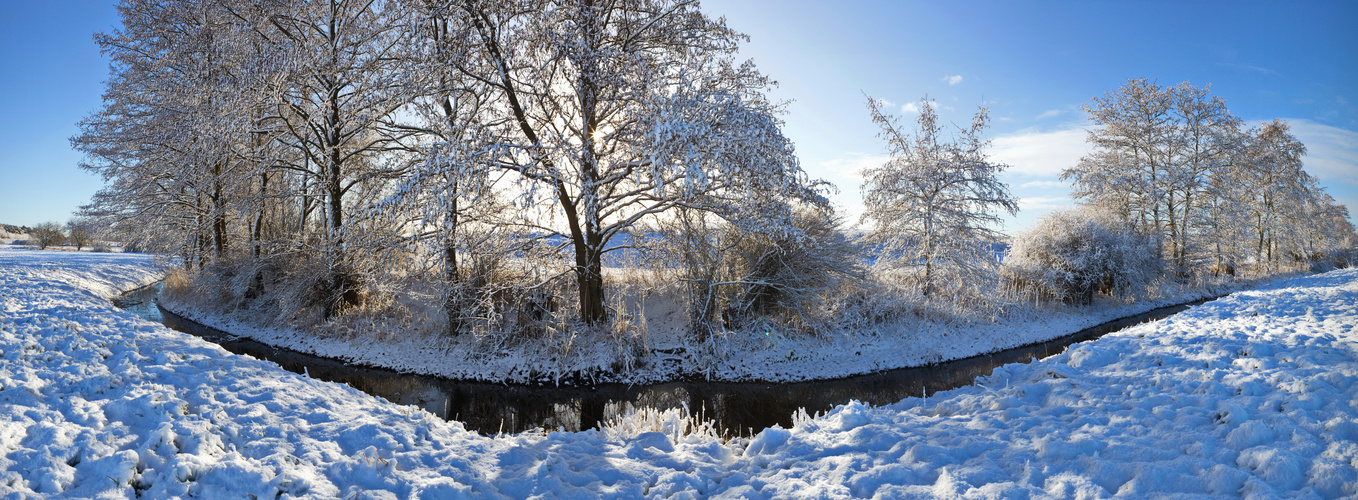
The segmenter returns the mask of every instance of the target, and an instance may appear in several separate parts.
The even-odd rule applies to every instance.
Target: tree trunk
[[[331,88],[328,97],[328,110],[327,122],[328,130],[325,173],[328,198],[328,233],[329,242],[328,255],[330,274],[330,298],[325,309],[325,318],[330,318],[340,306],[357,304],[358,297],[347,271],[348,264],[345,260],[345,242],[343,234],[343,189],[342,184],[344,156],[341,147],[342,136],[339,103],[339,88]]]
[[[461,281],[459,274],[457,252],[455,243],[451,237],[445,244],[444,252],[445,264],[445,281],[447,288],[444,304],[444,308],[447,321],[447,335],[452,336],[459,335],[464,327],[464,312],[465,302],[464,297],[466,292]]]
[[[575,270],[579,292],[579,311],[581,319],[587,324],[596,325],[607,320],[607,314],[604,307],[605,297],[602,275],[602,236],[593,231],[582,230],[576,207],[567,197],[564,186],[558,187],[563,207],[571,233],[572,244],[575,252]]]
[[[223,172],[221,160],[213,163],[213,171],[212,192],[210,196],[212,224],[214,258],[219,261],[225,257],[226,249],[226,229],[227,223],[222,200],[223,192],[221,177]]]

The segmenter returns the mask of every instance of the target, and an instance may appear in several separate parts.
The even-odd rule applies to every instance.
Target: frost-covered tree
[[[1014,215],[1018,209],[1017,202],[997,175],[1008,166],[990,160],[986,151],[990,141],[981,136],[988,123],[988,109],[980,106],[968,128],[958,128],[956,137],[948,141],[931,101],[922,98],[916,128],[913,132],[903,128],[898,117],[884,113],[882,102],[868,97],[868,106],[873,120],[880,128],[879,136],[886,142],[890,157],[885,164],[864,171],[863,196],[866,209],[861,220],[872,224],[869,239],[880,246],[880,262],[919,268],[919,284],[922,295],[928,297],[935,294],[941,286],[958,287],[962,283],[994,282],[994,268],[998,264],[993,245],[1004,238],[995,230],[1002,222],[998,215],[1001,210]]]
[[[1176,242],[1171,249],[1170,262],[1178,274],[1186,274],[1194,263],[1195,254],[1209,254],[1220,263],[1221,249],[1214,233],[1225,230],[1234,218],[1229,208],[1218,205],[1230,201],[1210,199],[1214,194],[1223,193],[1221,185],[1213,186],[1213,182],[1222,180],[1220,172],[1230,169],[1240,145],[1241,120],[1229,113],[1223,99],[1211,95],[1210,85],[1200,88],[1184,82],[1173,89],[1176,126],[1170,129],[1169,139],[1174,149],[1174,159],[1167,173],[1173,180],[1165,184],[1169,188],[1167,213],[1177,215],[1169,219],[1171,240]],[[1217,216],[1228,220],[1215,220]]]
[[[1053,212],[1043,217],[1031,228],[1017,235],[1004,264],[1007,275],[1018,288],[1050,300],[1090,304],[1097,293],[1118,297],[1132,296],[1144,291],[1163,271],[1155,241],[1147,235],[1131,229],[1122,221],[1096,213],[1096,209],[1082,209]]]
[[[494,139],[501,128],[491,122],[492,90],[483,82],[457,70],[454,62],[465,59],[472,49],[452,12],[431,2],[410,2],[404,5],[411,26],[403,35],[405,61],[399,77],[404,78],[411,100],[406,111],[415,118],[397,126],[410,134],[399,141],[406,165],[393,192],[377,205],[386,217],[409,218],[407,242],[442,267],[442,302],[449,334],[460,334],[487,310],[486,299],[493,291],[494,273],[510,252],[507,243],[507,203],[497,195],[494,185],[506,173],[494,167],[498,157]]]
[[[167,2],[125,0],[117,6],[123,23],[120,29],[94,37],[113,62],[102,108],[80,123],[81,133],[72,139],[73,146],[87,155],[81,167],[100,173],[108,183],[85,212],[104,217],[110,225],[146,228],[152,238],[163,239],[166,228],[173,228],[187,264],[202,263],[207,255],[220,259],[228,252],[231,215],[240,197],[239,140],[252,127],[242,110],[253,107],[247,102],[257,98],[244,76],[255,54],[243,49],[242,40],[253,36],[221,0],[179,0]]]
[[[400,32],[408,26],[394,2],[366,0],[308,0],[276,4],[260,18],[268,23],[259,30],[271,29],[279,52],[288,62],[277,101],[279,128],[300,156],[282,167],[301,176],[303,203],[308,205],[314,196],[320,203],[320,219],[324,237],[322,249],[329,271],[325,316],[330,316],[341,305],[357,302],[354,265],[350,257],[363,232],[349,219],[359,213],[353,208],[379,196],[388,176],[383,172],[380,154],[404,134],[390,126],[396,112],[410,101],[403,79],[393,77],[403,60]]]
[[[1244,178],[1249,196],[1246,200],[1251,211],[1251,225],[1255,237],[1254,256],[1268,265],[1272,269],[1276,269],[1283,254],[1297,240],[1293,235],[1299,224],[1304,224],[1307,214],[1303,206],[1313,194],[1309,188],[1315,182],[1303,169],[1302,157],[1306,154],[1306,147],[1290,133],[1290,126],[1284,121],[1276,119],[1253,130],[1243,160]]]
[[[1237,263],[1253,261],[1270,270],[1278,269],[1284,256],[1296,261],[1307,259],[1309,242],[1321,241],[1314,221],[1327,219],[1328,205],[1319,187],[1301,166],[1306,147],[1289,134],[1286,123],[1277,120],[1250,131],[1243,131],[1241,121],[1229,113],[1222,98],[1211,96],[1210,86],[1199,88],[1187,83],[1167,88],[1147,79],[1133,79],[1117,89],[1094,99],[1085,107],[1096,127],[1089,132],[1089,142],[1095,149],[1061,177],[1074,182],[1073,193],[1080,201],[1108,209],[1125,223],[1158,239],[1163,257],[1177,276],[1186,277],[1196,269],[1209,268],[1213,274],[1234,274]]]
[[[483,82],[492,90],[489,122],[507,125],[495,139],[495,168],[512,172],[519,205],[533,207],[532,231],[569,242],[569,264],[579,296],[579,316],[589,324],[607,319],[602,262],[613,238],[650,217],[681,207],[716,213],[742,227],[789,227],[783,212],[763,213],[748,209],[750,200],[787,199],[825,206],[828,202],[799,168],[791,143],[780,133],[779,108],[763,95],[770,82],[750,64],[736,65],[731,60],[743,36],[704,14],[696,2],[664,0],[520,0],[500,2],[437,2],[451,21],[455,39],[468,40],[476,50],[448,63],[467,77]]]
[[[1073,180],[1075,197],[1111,211],[1135,228],[1147,231],[1160,241],[1169,255],[1177,255],[1183,241],[1177,224],[1184,209],[1184,202],[1178,195],[1191,189],[1193,178],[1178,170],[1177,158],[1180,142],[1175,90],[1146,79],[1131,79],[1121,87],[1093,99],[1084,107],[1095,127],[1089,131],[1088,143],[1095,149],[1074,167],[1063,172],[1062,180]]]

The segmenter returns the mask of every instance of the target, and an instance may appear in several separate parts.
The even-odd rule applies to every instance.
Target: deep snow
[[[499,437],[477,435],[415,408],[393,405],[348,387],[309,379],[137,318],[108,304],[109,295],[154,277],[148,262],[133,256],[4,250],[0,260],[0,496],[112,497],[193,495],[237,498],[287,496],[318,498],[597,497],[970,497],[983,498],[1145,496],[1174,493],[1227,497],[1353,497],[1358,490],[1358,271],[1347,270],[1296,279],[1224,298],[1161,321],[1137,326],[1031,364],[1007,365],[973,386],[875,408],[851,403],[817,418],[801,418],[791,429],[769,428],[746,440],[723,442],[708,435],[644,432],[645,421],[585,432],[535,432]]]

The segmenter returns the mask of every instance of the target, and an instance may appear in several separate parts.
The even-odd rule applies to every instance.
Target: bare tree
[[[67,241],[69,245],[75,246],[77,251],[81,250],[86,246],[90,245],[93,239],[93,232],[90,228],[90,222],[82,218],[75,218],[68,221],[66,225],[67,231]]]
[[[1295,240],[1291,236],[1305,216],[1302,206],[1313,193],[1307,188],[1315,182],[1303,169],[1302,157],[1306,152],[1305,146],[1291,134],[1289,125],[1284,121],[1276,119],[1252,131],[1252,137],[1246,151],[1244,163],[1252,225],[1256,238],[1254,256],[1268,264],[1270,269],[1276,269],[1284,252]]]
[[[1134,229],[1148,231],[1175,255],[1181,243],[1175,222],[1184,205],[1173,197],[1181,190],[1184,177],[1171,172],[1174,168],[1176,145],[1172,138],[1177,128],[1174,112],[1175,95],[1173,90],[1146,79],[1132,79],[1116,90],[1091,100],[1084,108],[1096,127],[1089,131],[1088,142],[1096,148],[1094,152],[1081,159],[1077,166],[1062,173],[1062,180],[1074,180],[1073,197],[1090,201],[1115,213]]]
[[[280,167],[301,176],[303,185],[316,190],[322,203],[323,251],[329,270],[329,296],[324,303],[324,316],[330,317],[340,305],[357,302],[350,250],[359,231],[352,228],[353,208],[377,197],[390,175],[382,172],[380,156],[402,134],[389,126],[395,112],[409,102],[401,80],[392,76],[401,62],[400,32],[406,27],[394,2],[362,0],[312,0],[280,4],[263,18],[273,30],[281,55],[291,62],[280,85],[279,112],[273,116],[289,144],[299,153],[298,161],[285,163]],[[306,206],[313,195],[303,187],[303,202]],[[311,209],[302,209],[304,218]]]
[[[1073,194],[1084,202],[1110,209],[1130,227],[1156,235],[1163,258],[1181,278],[1210,261],[1213,274],[1234,274],[1237,261],[1252,260],[1271,271],[1281,266],[1284,256],[1296,261],[1311,259],[1313,243],[1329,239],[1328,230],[1316,221],[1328,220],[1336,208],[1302,166],[1305,147],[1289,133],[1287,123],[1277,120],[1245,132],[1239,119],[1230,114],[1221,98],[1210,95],[1210,86],[1200,88],[1186,83],[1167,88],[1145,79],[1133,79],[1084,107],[1097,127],[1088,134],[1095,151],[1061,176],[1074,182]]]
[[[801,170],[775,116],[780,109],[763,96],[770,82],[750,65],[735,65],[730,60],[743,36],[701,12],[696,2],[663,0],[596,2],[589,0],[522,0],[497,3],[441,2],[455,23],[456,39],[472,41],[476,50],[450,63],[461,73],[486,84],[494,91],[489,123],[505,124],[497,138],[495,167],[514,173],[519,203],[549,209],[531,225],[533,231],[569,242],[581,318],[591,324],[607,319],[602,263],[613,238],[648,217],[682,206],[716,213],[750,226],[749,211],[735,209],[742,199],[775,196],[824,205],[826,201]],[[783,214],[772,213],[766,219],[778,222]]]
[[[31,230],[31,235],[40,249],[45,249],[50,246],[55,245],[59,245],[65,241],[65,236],[62,231],[60,224],[55,222],[45,222],[37,225]]]
[[[1238,148],[1242,120],[1230,114],[1223,99],[1212,95],[1210,85],[1200,88],[1184,82],[1174,88],[1174,112],[1178,126],[1172,129],[1168,138],[1176,150],[1176,161],[1168,173],[1174,180],[1168,183],[1169,213],[1179,215],[1169,220],[1170,232],[1175,243],[1172,247],[1171,262],[1175,271],[1180,275],[1187,274],[1193,263],[1193,252],[1212,246],[1211,253],[1219,263],[1221,252],[1217,241],[1212,237],[1213,231],[1204,230],[1204,225],[1225,226],[1224,222],[1214,221],[1212,216],[1229,217],[1222,206],[1212,206],[1212,182],[1222,180],[1214,174],[1229,169]],[[1214,208],[1224,210],[1217,213],[1210,212]]]
[[[993,245],[1004,238],[994,230],[1001,224],[997,211],[1016,213],[1019,207],[1006,186],[996,176],[1008,166],[990,161],[986,152],[989,142],[981,136],[988,123],[987,108],[979,107],[969,128],[958,127],[957,138],[947,143],[931,101],[922,98],[915,132],[904,130],[897,117],[884,113],[882,102],[868,97],[868,106],[873,120],[880,128],[879,136],[886,142],[890,157],[884,165],[864,170],[863,196],[866,208],[861,220],[872,223],[869,239],[880,245],[883,260],[892,266],[922,267],[919,284],[922,296],[929,297],[937,291],[936,275],[941,270],[954,285],[964,280],[995,282],[994,270],[998,262]]]

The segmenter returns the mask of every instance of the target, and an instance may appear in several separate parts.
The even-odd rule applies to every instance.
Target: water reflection
[[[490,434],[499,432],[514,433],[536,428],[575,431],[592,428],[626,413],[631,408],[669,409],[687,407],[693,413],[715,421],[727,433],[747,435],[775,424],[790,427],[792,414],[801,407],[813,414],[853,400],[878,405],[893,403],[905,398],[968,385],[1001,365],[1038,359],[1063,352],[1069,344],[1092,339],[1113,331],[1180,312],[1203,301],[1160,309],[1094,327],[1060,339],[997,353],[923,367],[902,369],[835,380],[777,384],[753,383],[679,382],[642,386],[603,384],[593,387],[545,387],[459,381],[358,366],[274,347],[201,325],[160,309],[153,300],[159,286],[128,293],[116,301],[131,311],[182,332],[200,336],[231,351],[273,361],[285,369],[329,381],[345,383],[367,393],[406,405],[415,405],[444,418],[463,422],[468,429]]]

